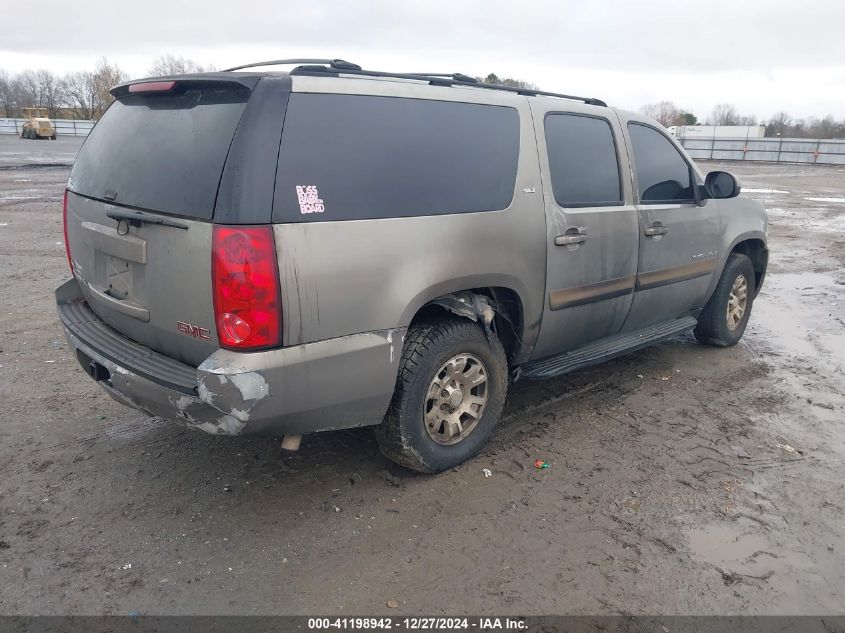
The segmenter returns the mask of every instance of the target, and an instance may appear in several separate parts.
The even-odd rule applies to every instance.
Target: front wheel
[[[742,337],[749,319],[755,294],[755,272],[751,260],[744,254],[732,253],[728,258],[721,277],[712,296],[700,316],[694,332],[698,341],[705,344],[724,347],[736,345]]]
[[[375,431],[382,453],[391,460],[416,471],[434,473],[456,466],[477,454],[489,440],[501,414],[507,390],[507,363],[504,349],[495,334],[485,332],[481,325],[466,319],[454,317],[411,325],[406,336],[395,391],[385,420]]]

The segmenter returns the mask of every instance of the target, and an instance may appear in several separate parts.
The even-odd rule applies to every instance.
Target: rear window
[[[273,217],[276,222],[329,221],[431,215],[502,210],[510,205],[514,191],[519,151],[519,117],[515,108],[452,102],[389,97],[325,94],[292,94],[286,114],[279,161]]]
[[[89,135],[79,153],[71,173],[69,188],[76,193],[125,205],[200,219],[212,219],[216,194],[227,152],[251,91],[241,85],[225,82],[205,82],[173,93],[123,96],[114,102]]]

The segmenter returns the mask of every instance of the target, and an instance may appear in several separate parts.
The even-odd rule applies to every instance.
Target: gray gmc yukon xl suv
[[[767,268],[767,215],[758,203],[738,196],[739,184],[725,171],[703,175],[684,151],[658,124],[592,99],[479,84],[464,75],[378,73],[338,60],[284,60],[300,64],[287,73],[244,70],[141,80],[114,87],[115,101],[85,141],[69,177],[64,204],[64,227],[72,278],[56,290],[58,312],[70,344],[84,369],[120,403],[212,434],[275,434],[296,447],[301,434],[373,424],[384,455],[414,470],[437,473],[475,455],[492,435],[511,380],[546,378],[603,361],[690,329],[705,344],[728,346],[740,340]]]

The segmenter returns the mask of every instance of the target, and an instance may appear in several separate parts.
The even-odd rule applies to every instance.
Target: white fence
[[[694,159],[820,164],[845,165],[845,139],[752,138],[718,138],[682,137],[677,139]],[[95,120],[53,119],[52,121],[58,136],[86,136],[94,126]],[[20,135],[23,123],[29,119],[0,118],[0,134],[13,134]]]
[[[58,136],[86,136],[94,126],[95,121],[91,120],[61,119],[51,119],[52,122]],[[29,121],[29,119],[10,118],[0,118],[0,134],[13,134],[20,135],[24,123]]]
[[[841,139],[756,138],[713,138],[687,137],[678,139],[693,159],[744,161],[759,161],[783,163],[826,164],[833,165],[845,165],[845,140]]]

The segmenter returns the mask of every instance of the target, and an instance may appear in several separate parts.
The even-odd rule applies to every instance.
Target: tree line
[[[754,115],[742,115],[734,105],[725,103],[716,105],[708,117],[700,122],[697,116],[669,101],[663,101],[658,103],[648,104],[640,108],[641,113],[654,119],[666,127],[689,125],[765,125],[765,137],[804,138],[845,138],[845,118],[837,121],[832,114],[822,118],[813,117],[803,118],[794,118],[785,112],[778,112],[768,119],[760,120]]]
[[[0,68],[0,111],[3,117],[23,117],[23,108],[34,107],[45,109],[49,118],[98,119],[113,100],[109,91],[112,87],[129,79],[129,74],[104,57],[97,61],[93,70],[73,72],[60,76],[46,69],[26,70],[14,75]],[[150,76],[181,74],[214,70],[213,66],[203,66],[191,60],[171,55],[165,55],[155,59],[147,71]]]
[[[0,68],[0,111],[4,117],[20,117],[24,107],[44,108],[50,118],[98,119],[113,100],[108,91],[114,86],[128,79],[130,75],[104,57],[97,61],[93,70],[68,73],[60,77],[46,69],[28,70],[14,75]],[[714,125],[765,125],[765,136],[804,138],[845,138],[845,118],[837,120],[831,115],[824,117],[793,118],[787,112],[778,112],[767,120],[759,121],[756,116],[741,114],[734,105],[725,103],[717,104],[703,122],[693,113],[667,100],[641,106],[640,111],[666,127],[703,124]],[[167,54],[154,59],[147,72],[148,76],[155,76],[214,71],[214,66],[201,64],[186,58]],[[501,78],[493,72],[486,76],[475,78],[481,82],[537,90],[538,85],[519,79]]]

